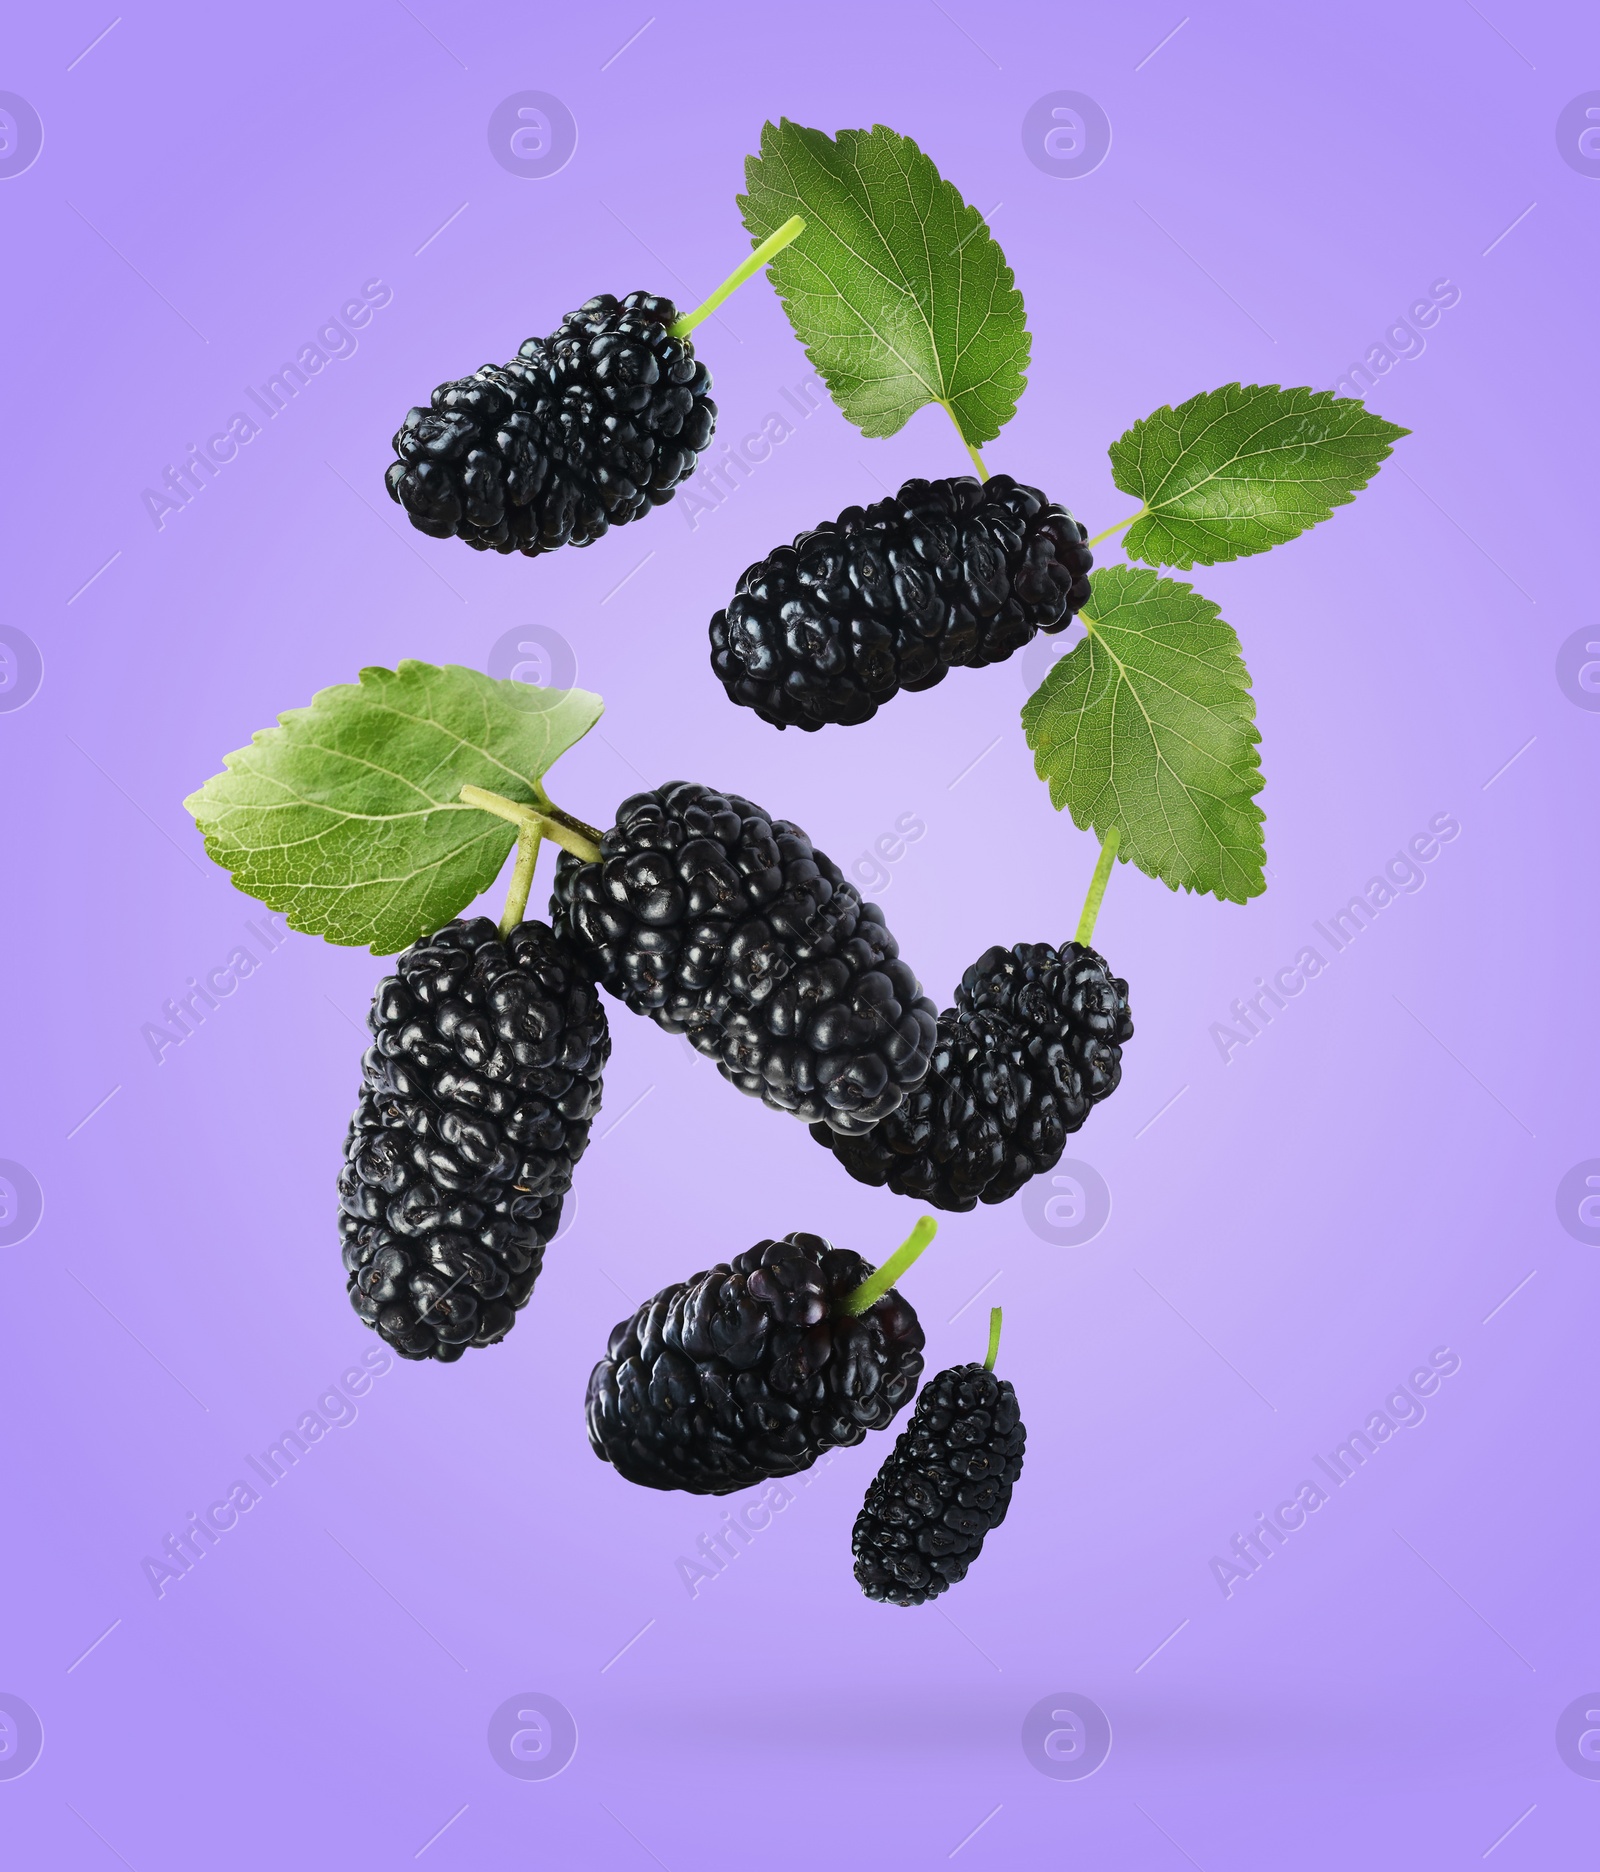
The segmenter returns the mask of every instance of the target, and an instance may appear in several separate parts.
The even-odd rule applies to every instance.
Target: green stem
[[[519,835],[516,860],[499,925],[502,937],[508,936],[522,921],[529,897],[541,841],[541,833],[525,827]]]
[[[884,1264],[858,1286],[835,1302],[832,1310],[835,1316],[859,1316],[877,1302],[922,1253],[937,1232],[938,1223],[932,1216],[924,1216],[917,1222],[908,1238]]]
[[[765,240],[695,309],[679,317],[670,328],[671,335],[681,338],[687,336],[747,280],[793,241],[803,230],[806,224],[803,218],[797,215],[792,217]]]
[[[988,1347],[984,1365],[986,1371],[993,1372],[996,1363],[1002,1327],[1002,1307],[996,1306],[991,1309],[990,1316]]]
[[[515,825],[523,832],[549,838],[560,847],[589,862],[599,859],[602,834],[543,800],[535,807],[513,801],[489,790],[469,785],[461,788],[459,798],[464,807],[487,811]]]
[[[1106,833],[1076,930],[1075,941],[1086,946],[1091,942],[1096,922],[1120,842],[1120,829],[1113,825]]]
[[[980,481],[988,481],[990,474],[977,448],[966,437],[951,405],[940,398],[940,406],[944,408],[977,470]]]
[[[545,817],[598,847],[605,836],[604,832],[560,808],[553,803],[537,779],[529,783],[538,803],[538,809]]]
[[[1142,504],[1140,509],[1086,541],[1085,544],[1091,547],[1129,526],[1142,517],[1148,510],[1146,504]]]

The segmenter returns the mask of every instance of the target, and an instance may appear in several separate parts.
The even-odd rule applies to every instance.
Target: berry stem
[[[885,1263],[859,1285],[834,1303],[834,1316],[858,1316],[865,1312],[887,1292],[921,1254],[936,1235],[938,1223],[932,1216],[921,1217],[906,1240]]]
[[[605,836],[604,832],[560,808],[551,801],[539,782],[535,779],[530,784],[539,804],[539,809],[547,818],[564,827],[595,846],[598,858],[598,849]]]
[[[976,446],[967,439],[949,402],[939,398],[941,408],[945,409],[977,470],[980,481],[985,482],[990,478],[990,474]]]
[[[999,1348],[1002,1324],[1002,1307],[996,1306],[991,1309],[990,1314],[988,1347],[984,1365],[986,1371],[993,1372]]]
[[[530,893],[542,835],[539,831],[524,827],[519,834],[516,860],[499,924],[501,938],[507,937],[522,921]]]
[[[515,802],[489,790],[469,785],[461,788],[459,797],[464,807],[486,811],[510,822],[526,833],[549,838],[563,849],[589,862],[599,859],[601,834],[542,799],[537,807]]]
[[[1135,522],[1147,512],[1147,504],[1141,504],[1140,509],[1087,540],[1085,544],[1091,547],[1108,538],[1113,534],[1121,531]]]
[[[797,215],[788,220],[756,248],[698,307],[678,318],[669,329],[672,336],[682,338],[690,333],[748,279],[794,240],[806,226],[803,218]]]
[[[1075,941],[1087,947],[1092,940],[1094,929],[1120,842],[1120,829],[1113,825],[1106,833],[1075,933]]]

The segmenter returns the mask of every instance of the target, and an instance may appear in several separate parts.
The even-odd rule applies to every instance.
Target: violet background
[[[1595,182],[1558,158],[1556,116],[1600,77],[1600,18],[1574,4],[1196,8],[1175,5],[573,8],[388,4],[127,10],[70,2],[7,25],[0,78],[44,119],[41,159],[0,186],[6,261],[7,620],[41,647],[43,688],[0,724],[7,815],[6,1072],[0,1146],[43,1186],[41,1226],[0,1254],[5,1551],[0,1687],[40,1713],[43,1757],[0,1791],[0,1854],[15,1867],[150,1867],[217,1851],[239,1866],[842,1864],[1394,1867],[1592,1865],[1600,1790],[1557,1756],[1557,1716],[1599,1685],[1592,1470],[1596,1249],[1561,1226],[1557,1183],[1600,1149],[1593,1087],[1596,720],[1557,686],[1557,648],[1593,620]],[[942,412],[867,442],[825,404],[714,512],[671,507],[581,553],[495,560],[412,533],[380,488],[395,423],[437,380],[503,357],[594,291],[650,287],[691,304],[747,250],[733,199],[765,116],[835,128],[884,121],[913,136],[992,222],[1025,295],[1034,343],[1029,392],[987,459],[1067,501],[1098,531],[1133,505],[1110,485],[1105,444],[1154,406],[1233,379],[1329,386],[1440,276],[1462,296],[1370,401],[1413,432],[1354,506],[1272,555],[1191,574],[1240,632],[1260,703],[1271,889],[1245,909],[1182,897],[1119,867],[1096,939],[1133,987],[1124,1085],[1074,1143],[1114,1192],[1109,1226],[1080,1248],[1040,1240],[1019,1203],[945,1221],[913,1282],[934,1368],[978,1355],[992,1300],[1029,1427],[1028,1465],[1007,1523],[961,1590],[917,1613],[868,1605],[851,1580],[848,1529],[886,1440],[839,1455],[694,1598],[675,1564],[732,1504],[632,1490],[589,1454],[579,1408],[586,1373],[627,1303],[763,1236],[805,1226],[879,1258],[918,1212],[839,1175],[798,1126],[737,1097],[681,1044],[617,1010],[604,1114],[534,1302],[503,1346],[448,1368],[399,1367],[160,1600],[140,1566],[374,1342],[344,1304],[331,1190],[380,961],[296,935],[159,1066],[139,1031],[258,914],[207,861],[179,801],[278,711],[402,655],[481,665],[509,629],[557,631],[608,714],[553,778],[556,798],[599,822],[637,785],[700,776],[797,818],[846,865],[906,812],[927,823],[877,896],[939,1004],[988,944],[1069,936],[1095,854],[1030,773],[1017,662],[894,703],[865,729],[781,736],[726,703],[705,666],[704,623],[748,561],[881,484],[966,466]],[[1207,1030],[1439,812],[1464,828],[1393,908],[1227,1066]],[[394,299],[187,510],[155,529],[140,496],[374,276]],[[1208,1564],[1441,1345],[1461,1370],[1272,1560],[1225,1599]],[[809,370],[768,285],[756,280],[701,334],[727,439],[756,429]],[[1115,127],[1103,166],[1063,182],[1027,162],[1018,131],[1033,101],[1063,87],[1095,97]],[[566,101],[580,142],[560,175],[519,180],[489,158],[489,112],[527,87]],[[514,1780],[485,1746],[490,1712],[525,1690],[560,1699],[581,1739],[558,1779]],[[1115,1741],[1091,1779],[1049,1780],[1021,1751],[1024,1713],[1059,1691],[1099,1703]]]

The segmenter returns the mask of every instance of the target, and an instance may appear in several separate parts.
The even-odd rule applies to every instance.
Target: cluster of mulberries
[[[1066,1139],[1120,1082],[1122,1045],[1133,1035],[1126,981],[1113,976],[1097,951],[1072,942],[993,947],[963,975],[954,1006],[940,1015],[928,1078],[901,1105],[862,1136],[841,1136],[823,1126],[812,1126],[812,1137],[830,1148],[852,1177],[949,1211],[1008,1200],[1028,1179],[1058,1162]]]
[[[1006,659],[1041,633],[1061,631],[1087,600],[1092,559],[1083,525],[1041,493],[1001,473],[981,483],[972,477],[906,481],[896,497],[849,508],[746,569],[727,608],[715,614],[710,627],[713,668],[732,699],[779,728],[863,723],[900,690],[929,689],[955,667],[979,667]]]
[[[671,1033],[683,1033],[738,1088],[831,1133],[854,1134],[878,1125],[924,1082],[935,1034],[935,1013],[881,917],[797,825],[771,817],[747,799],[684,781],[626,799],[594,862],[562,854],[551,910],[554,929],[586,959],[603,988]]]
[[[439,538],[458,536],[475,549],[533,556],[569,544],[583,546],[671,498],[675,486],[691,474],[713,431],[716,416],[707,368],[696,360],[691,341],[670,334],[678,310],[669,299],[637,291],[622,300],[601,294],[565,316],[554,335],[526,340],[512,361],[436,387],[427,408],[413,407],[393,439],[396,458],[385,471],[388,491],[420,531]]]
[[[485,919],[459,920],[412,945],[380,984],[339,1186],[343,1256],[351,1305],[403,1358],[448,1361],[503,1338],[530,1297],[598,1105],[610,1038],[595,984],[690,1043],[742,1091],[801,1118],[856,1178],[954,1210],[1003,1200],[1059,1158],[1066,1137],[1118,1083],[1121,1045],[1132,1035],[1125,985],[1085,946],[992,948],[963,978],[954,1007],[937,1017],[881,916],[800,829],[737,795],[679,781],[625,800],[594,861],[562,853],[547,926],[524,921],[505,938]],[[748,569],[710,629],[713,667],[731,699],[781,728],[863,723],[899,691],[931,688],[951,669],[994,664],[1071,621],[1089,597],[1088,530],[1037,490],[1004,476],[907,481],[895,498],[849,508]],[[888,1425],[916,1393],[925,1339],[913,1308],[879,1281],[859,1255],[795,1232],[664,1288],[614,1329],[586,1390],[587,1431],[596,1454],[640,1486],[716,1495],[792,1474]],[[671,498],[715,428],[709,379],[664,297],[593,298],[509,362],[442,385],[398,430],[385,485],[419,531],[507,554],[586,544]],[[856,1578],[869,1598],[918,1605],[958,1582],[1008,1508],[1025,1436],[1011,1384],[972,1364],[936,1376],[869,1490],[853,1532]]]
[[[883,1430],[912,1395],[922,1368],[923,1332],[911,1307],[892,1288],[857,1317],[833,1309],[873,1271],[861,1257],[811,1234],[797,1233],[755,1247],[658,1293],[615,1329],[589,1381],[586,1411],[591,1446],[628,1480],[645,1486],[717,1495],[806,1469],[827,1449],[859,1443],[869,1429]]]
[[[600,1099],[610,1041],[603,1005],[565,945],[542,923],[524,922],[503,941],[493,923],[479,918],[453,922],[404,951],[373,996],[360,1102],[351,1124],[339,1183],[341,1236],[350,1299],[359,1315],[405,1358],[449,1360],[503,1338],[531,1293]]]
[[[941,1372],[922,1388],[911,1419],[869,1489],[852,1534],[856,1578],[869,1598],[905,1606],[922,1604],[962,1580],[988,1534],[1004,1520],[1023,1464],[1025,1432],[1013,1386],[980,1364],[968,1364]]]

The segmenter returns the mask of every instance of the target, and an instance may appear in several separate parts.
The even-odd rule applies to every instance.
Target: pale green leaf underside
[[[1373,414],[1360,401],[1304,388],[1233,384],[1154,411],[1110,446],[1115,485],[1144,502],[1147,510],[1131,527],[1123,541],[1128,558],[1185,569],[1265,552],[1319,523],[1365,487],[1405,430]]]
[[[786,119],[763,128],[760,154],[746,159],[747,194],[738,199],[744,223],[757,243],[797,213],[807,221],[805,230],[767,269],[799,339],[844,414],[869,437],[891,436],[928,402],[944,403],[967,442],[977,447],[996,438],[1025,386],[1030,344],[1022,299],[1003,254],[982,221],[915,143],[884,126],[839,132],[835,139]]]
[[[356,684],[329,687],[225,759],[225,768],[185,801],[215,861],[231,871],[237,887],[286,915],[292,927],[341,944],[367,944],[378,954],[393,953],[447,922],[494,881],[517,835],[511,824],[459,803],[460,787],[475,784],[527,805],[537,803],[537,778],[600,718],[601,698],[580,690],[549,691],[464,668],[404,661],[397,670],[366,668]]]
[[[1264,891],[1263,814],[1253,801],[1262,786],[1250,683],[1236,635],[1211,603],[1185,584],[1136,567],[1113,567],[1094,573],[1085,640],[1057,662],[1022,711],[1024,733],[1056,807],[1103,839],[1113,826],[1120,830],[1119,856],[1172,886],[1241,902]]]

